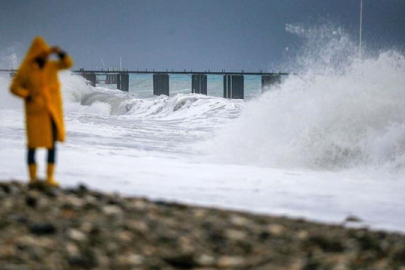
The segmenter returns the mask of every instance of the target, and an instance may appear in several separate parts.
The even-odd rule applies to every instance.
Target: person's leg
[[[56,145],[57,133],[57,129],[56,125],[53,120],[51,122],[52,126],[53,146],[52,148],[48,149],[47,166],[47,183],[51,186],[57,187],[59,185],[55,180],[53,176],[54,175],[56,159]]]
[[[27,160],[29,171],[29,175],[30,179],[29,181],[30,183],[34,183],[37,179],[37,166],[35,160],[35,148],[28,148],[27,156]]]

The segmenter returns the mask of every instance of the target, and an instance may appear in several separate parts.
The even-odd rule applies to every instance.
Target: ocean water
[[[310,29],[288,25],[286,30],[304,39],[304,45],[291,62],[280,69],[295,71],[279,85],[261,94],[260,77],[247,78],[245,85],[248,100],[232,100],[222,98],[222,78],[217,76],[208,77],[209,96],[190,94],[190,77],[174,75],[170,82],[171,96],[152,97],[152,81],[150,76],[136,76],[130,78],[130,92],[126,93],[104,86],[91,87],[80,77],[65,71],[60,75],[64,100],[67,141],[59,146],[57,179],[65,186],[83,183],[104,191],[117,191],[127,194],[194,204],[297,217],[340,224],[349,215],[358,216],[363,222],[352,226],[368,226],[375,229],[405,231],[405,218],[402,214],[405,204],[405,123],[405,58],[402,52],[388,49],[377,52],[366,52],[364,59],[358,59],[356,41],[342,29],[325,26]],[[26,182],[24,121],[22,102],[8,94],[10,79],[7,74],[0,77],[0,174],[4,180],[16,179]],[[43,177],[45,152],[41,151],[38,156],[41,177]]]
[[[153,76],[146,74],[130,74],[129,81],[129,93],[139,98],[148,98],[153,97]],[[174,96],[178,94],[191,94],[191,75],[170,74],[169,81],[170,96]],[[249,100],[261,94],[262,93],[261,84],[261,76],[248,75],[250,76],[244,76],[245,99]],[[223,97],[223,75],[207,75],[207,95],[215,97]],[[116,85],[108,85],[101,83],[96,86],[111,89],[116,89]],[[105,76],[99,75],[99,79],[104,79]]]

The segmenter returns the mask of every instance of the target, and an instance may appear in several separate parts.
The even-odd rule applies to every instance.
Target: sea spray
[[[300,36],[304,36],[307,40],[297,60],[291,66],[295,68],[300,65],[297,75],[291,75],[278,87],[255,100],[247,103],[242,115],[227,129],[219,132],[217,138],[204,146],[211,158],[224,162],[286,168],[294,168],[324,170],[335,170],[363,168],[382,169],[392,172],[404,171],[405,159],[405,56],[399,52],[388,50],[362,60],[357,59],[355,44],[342,29],[321,29],[294,29]]]

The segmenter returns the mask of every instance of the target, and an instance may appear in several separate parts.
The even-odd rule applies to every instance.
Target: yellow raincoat
[[[32,148],[43,147],[48,149],[53,147],[53,138],[51,120],[53,120],[57,129],[57,141],[63,142],[65,138],[65,131],[64,126],[62,100],[59,80],[57,74],[59,70],[70,68],[73,64],[72,59],[67,55],[58,61],[48,60],[42,70],[34,60],[37,56],[44,52],[48,53],[52,50],[41,37],[36,37],[33,42],[27,54],[11,84],[10,91],[15,95],[24,99],[25,107],[28,148]]]

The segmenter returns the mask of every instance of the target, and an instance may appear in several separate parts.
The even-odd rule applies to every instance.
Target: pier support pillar
[[[272,74],[274,75],[262,75],[261,80],[262,89],[262,93],[266,91],[266,89],[267,89],[276,84],[279,84],[281,81],[281,75],[277,74]]]
[[[167,74],[153,74],[153,94],[156,95],[165,95],[169,96],[169,75]]]
[[[207,75],[205,74],[193,74],[192,77],[192,93],[201,94],[207,95]]]
[[[97,79],[97,75],[94,73],[82,73],[81,76],[87,80],[87,81],[90,82],[90,86],[91,84],[94,88],[96,85]]]
[[[244,76],[242,75],[224,75],[223,80],[224,98],[237,99],[244,99]]]
[[[117,79],[118,75],[116,74],[106,74],[106,79],[105,84],[117,84]]]
[[[120,73],[118,74],[117,75],[117,89],[127,92],[129,91],[129,74],[127,73]]]

